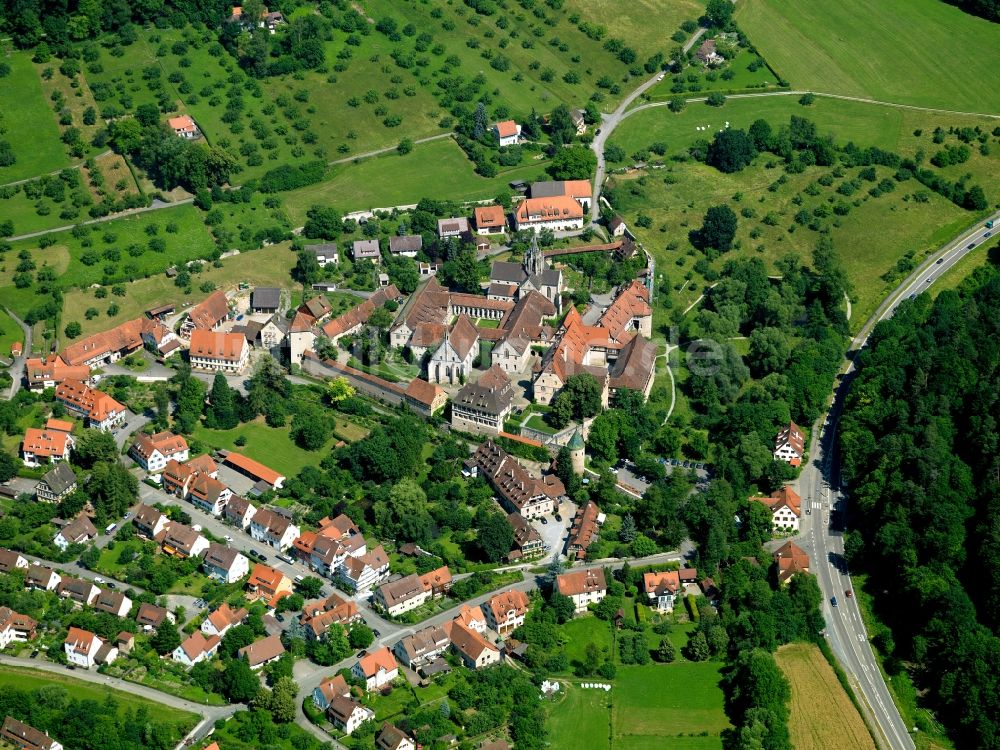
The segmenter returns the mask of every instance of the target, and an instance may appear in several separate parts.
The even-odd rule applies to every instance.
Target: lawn
[[[742,50],[726,65],[710,71],[704,67],[695,59],[694,63],[676,75],[670,75],[647,91],[633,106],[637,106],[644,101],[666,101],[679,94],[672,91],[675,82],[684,82],[685,90],[680,96],[691,97],[701,96],[699,92],[722,91],[729,92],[750,89],[758,90],[777,87],[778,81],[765,65],[751,71],[750,66],[756,61],[760,60],[759,56],[750,50]],[[734,76],[728,80],[721,77],[721,73],[727,69],[732,70]]]
[[[583,688],[578,685],[563,682],[561,686],[561,695],[557,694],[549,708],[547,723],[549,746],[553,750],[576,750],[585,744],[587,750],[611,750],[610,724],[611,694],[601,690]]]
[[[622,747],[638,748],[660,746],[668,736],[672,747],[674,739],[686,735],[704,735],[691,748],[721,748],[720,733],[729,726],[723,708],[723,693],[720,686],[721,664],[714,662],[676,662],[668,665],[655,664],[620,667],[612,690],[612,728],[615,748],[623,741]]]
[[[199,425],[193,433],[193,438],[211,447],[238,451],[274,469],[289,478],[296,476],[305,466],[311,465],[316,466],[333,445],[332,437],[319,451],[307,451],[298,447],[290,437],[290,427],[270,428],[265,425],[261,417],[253,422],[244,424],[230,430],[215,430]],[[235,440],[240,437],[246,438],[246,444],[242,446],[236,445]]]
[[[9,103],[17,102],[17,106],[6,106],[0,109],[0,132],[4,132],[0,138],[10,143],[17,160],[12,166],[0,167],[0,184],[37,176],[57,170],[69,164],[70,160],[60,139],[60,134],[54,114],[43,93],[40,80],[30,59],[31,52],[15,51],[5,55],[4,60],[11,68],[11,74],[0,79],[0,100]]]
[[[0,357],[6,360],[9,356],[11,351],[11,345],[16,342],[24,343],[24,335],[21,328],[7,313],[3,308],[0,308]]]
[[[336,426],[334,430],[337,437],[347,442],[355,442],[362,439],[368,435],[370,430],[363,426],[342,417],[336,417]]]
[[[562,626],[562,633],[566,640],[565,652],[571,666],[575,663],[581,663],[585,661],[586,649],[589,643],[594,643],[604,652],[610,652],[612,640],[611,635],[611,626],[605,621],[599,619],[590,613],[575,618]]]
[[[333,167],[326,181],[319,184],[281,194],[282,201],[294,224],[298,226],[304,224],[306,211],[314,205],[333,205],[342,213],[373,208],[415,204],[425,197],[441,200],[468,201],[493,197],[511,181],[544,179],[544,160],[500,172],[495,178],[485,178],[475,174],[472,164],[454,141],[444,139],[415,146],[409,154],[403,156],[393,153],[379,157]]]
[[[594,24],[609,25],[611,35],[625,39],[638,51],[640,59],[645,59],[659,50],[668,52],[675,44],[669,37],[680,28],[681,23],[688,20],[695,21],[705,12],[705,3],[698,0],[632,0],[626,7],[618,0],[567,0],[565,7],[567,11],[580,14],[583,20]]]
[[[0,670],[0,688],[13,687],[30,690],[52,686],[65,688],[73,699],[80,700],[92,700],[102,703],[109,697],[117,701],[121,713],[144,707],[159,720],[172,722],[182,733],[197,723],[198,717],[194,714],[178,710],[128,693],[102,686],[98,686],[66,676],[6,665],[1,665]]]
[[[838,681],[833,669],[815,644],[796,643],[783,646],[776,652],[776,660],[791,685],[791,704],[789,729],[793,746],[798,750],[835,750],[846,746],[860,750],[875,750],[875,745],[859,713]]]
[[[63,321],[79,321],[86,336],[142,314],[144,310],[160,304],[188,302],[196,304],[209,295],[197,289],[203,282],[211,282],[219,289],[228,289],[243,281],[253,286],[288,286],[289,272],[295,263],[295,256],[285,243],[229,257],[221,261],[220,269],[208,264],[200,274],[193,276],[194,291],[187,296],[164,273],[134,282],[128,286],[128,294],[124,297],[113,297],[120,309],[117,315],[108,317],[104,312],[112,297],[96,299],[92,289],[73,289],[64,294]],[[92,306],[102,313],[92,320],[86,320],[85,313]]]
[[[995,81],[1000,45],[1000,26],[937,0],[882,0],[876,4],[861,0],[819,0],[791,5],[780,0],[747,0],[737,5],[736,21],[768,61],[793,87],[923,106],[977,112],[1000,113],[1000,91],[988,81]]]

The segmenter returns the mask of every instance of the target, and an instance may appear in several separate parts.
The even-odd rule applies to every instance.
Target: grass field
[[[263,418],[241,425],[231,430],[213,430],[200,425],[193,434],[193,438],[211,447],[238,451],[274,469],[289,478],[296,476],[302,468],[308,465],[318,465],[321,459],[326,456],[334,442],[332,438],[319,451],[307,451],[300,448],[291,440],[289,428],[269,428],[263,422]],[[246,438],[246,444],[242,446],[235,445],[235,440],[241,436]]]
[[[5,106],[0,109],[0,130],[5,131],[0,138],[10,143],[17,160],[12,166],[0,167],[0,184],[7,183],[48,173],[68,165],[70,161],[60,138],[60,134],[55,117],[43,93],[40,80],[30,59],[31,52],[14,51],[2,58],[12,68],[9,76],[0,79],[0,100],[8,103],[17,102],[17,106]]]
[[[779,647],[775,659],[791,685],[791,705],[789,727],[793,746],[798,750],[836,750],[847,747],[863,750],[875,750],[875,745],[861,717],[837,679],[833,669],[827,662],[818,648],[814,644],[796,643]]]
[[[675,43],[669,38],[685,20],[695,21],[705,13],[705,3],[698,0],[633,0],[627,4],[627,12],[623,12],[623,7],[620,0],[568,0],[565,4],[566,11],[579,13],[582,19],[591,23],[609,26],[613,35],[627,40],[637,51],[642,60],[660,50],[668,51]]]
[[[121,712],[146,707],[151,715],[162,721],[167,721],[177,726],[179,730],[186,730],[193,726],[199,718],[194,714],[185,712],[118,690],[96,685],[66,676],[35,670],[4,665],[0,667],[0,688],[17,688],[31,690],[43,687],[54,686],[65,688],[71,697],[77,700],[92,700],[102,703],[110,696],[116,701]]]
[[[359,162],[334,167],[328,180],[319,184],[281,194],[284,205],[294,225],[298,226],[304,223],[306,211],[313,205],[332,205],[344,213],[372,208],[416,204],[423,197],[460,201],[492,198],[512,180],[532,180],[543,178],[545,161],[534,162],[502,172],[492,179],[484,178],[474,173],[472,164],[455,142],[449,138],[415,146],[412,152],[404,156],[393,153]]]
[[[611,695],[601,690],[581,688],[578,684],[563,683],[560,689],[566,692],[562,699],[557,698],[549,708],[547,723],[549,746],[553,750],[577,750],[584,742],[588,750],[611,750],[612,746],[610,732]]]
[[[619,668],[613,689],[612,730],[616,749],[620,740],[627,740],[630,748],[659,746],[668,737],[672,747],[675,737],[705,734],[696,747],[721,748],[720,732],[729,726],[723,710],[723,695],[720,685],[720,664],[713,662],[676,662],[668,665],[627,666]]]
[[[875,4],[861,0],[819,0],[791,5],[779,0],[747,0],[737,5],[736,21],[772,66],[796,88],[866,97],[893,102],[975,112],[1000,113],[1000,90],[986,82],[995,80],[1000,46],[1000,27],[938,0],[882,0]]]
[[[17,342],[24,343],[24,335],[20,326],[8,315],[6,311],[0,308],[0,357],[7,358],[10,354],[12,343]]]
[[[198,290],[201,283],[210,282],[220,289],[226,289],[244,281],[251,285],[281,286],[289,284],[289,270],[294,266],[295,258],[287,243],[257,250],[229,257],[221,261],[222,267],[217,269],[209,263],[200,274],[194,276],[194,291],[189,295],[183,295],[173,281],[162,274],[135,281],[127,287],[129,293],[124,297],[114,297],[120,308],[117,315],[108,317],[104,312],[111,298],[96,299],[92,289],[71,289],[64,294],[63,321],[79,321],[85,335],[106,329],[126,320],[134,318],[150,307],[171,302],[179,303],[186,301],[196,304],[209,295]],[[101,315],[91,320],[86,320],[85,311],[92,306],[101,311]]]

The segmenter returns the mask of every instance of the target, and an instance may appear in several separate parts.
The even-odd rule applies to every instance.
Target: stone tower
[[[529,250],[526,252],[523,263],[523,267],[526,274],[530,277],[540,274],[546,270],[546,265],[544,256],[538,244],[537,238],[537,234],[533,233]]]
[[[567,445],[570,455],[572,464],[573,472],[579,475],[584,473],[585,465],[585,443],[579,428],[577,428]]]

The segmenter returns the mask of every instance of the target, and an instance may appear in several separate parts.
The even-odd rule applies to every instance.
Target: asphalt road
[[[894,289],[864,325],[852,342],[846,365],[835,389],[829,410],[813,426],[813,438],[810,454],[797,482],[797,489],[803,500],[804,512],[800,542],[810,555],[812,567],[824,596],[823,611],[830,645],[879,728],[885,743],[894,750],[908,750],[915,747],[910,731],[903,721],[881,674],[860,614],[856,599],[846,594],[854,590],[843,556],[843,538],[841,532],[831,527],[830,516],[833,511],[845,512],[848,498],[840,483],[836,438],[836,430],[854,374],[854,358],[867,342],[872,330],[878,322],[891,317],[902,302],[928,289],[942,274],[975,248],[989,240],[984,220],[962,234],[925,261]]]

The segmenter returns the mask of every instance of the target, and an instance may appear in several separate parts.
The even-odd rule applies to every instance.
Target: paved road
[[[327,162],[329,167],[340,164],[351,163],[384,154],[396,151],[398,146],[391,146]],[[448,132],[413,140],[413,144],[417,145],[453,137],[454,132]]]
[[[172,208],[182,205],[193,203],[193,197],[168,203],[156,200],[150,206],[132,209],[85,221],[78,223],[84,225],[93,225],[138,214]],[[6,238],[9,241],[15,241],[34,238],[49,234],[72,230],[77,224],[51,228],[44,230]]]
[[[0,654],[0,663],[24,667],[54,673],[60,676],[105,686],[161,704],[193,713],[202,717],[200,721],[185,738],[197,742],[206,737],[213,731],[215,722],[220,719],[227,719],[237,711],[243,709],[243,705],[206,706],[173,696],[148,687],[83,669],[69,670],[64,666],[40,660],[15,657]]]
[[[976,247],[989,240],[982,220],[927,259],[890,293],[852,341],[843,375],[835,389],[829,411],[813,425],[813,439],[809,459],[797,482],[797,488],[806,509],[801,537],[802,543],[812,558],[814,571],[824,595],[823,613],[828,626],[827,634],[831,647],[875,720],[886,743],[894,750],[910,750],[914,744],[880,672],[855,599],[846,595],[853,587],[843,559],[843,537],[829,525],[831,511],[846,512],[847,496],[840,486],[839,463],[836,453],[836,430],[854,374],[854,359],[866,343],[877,322],[890,318],[903,301],[929,288],[943,273]],[[831,604],[836,596],[837,606]]]

